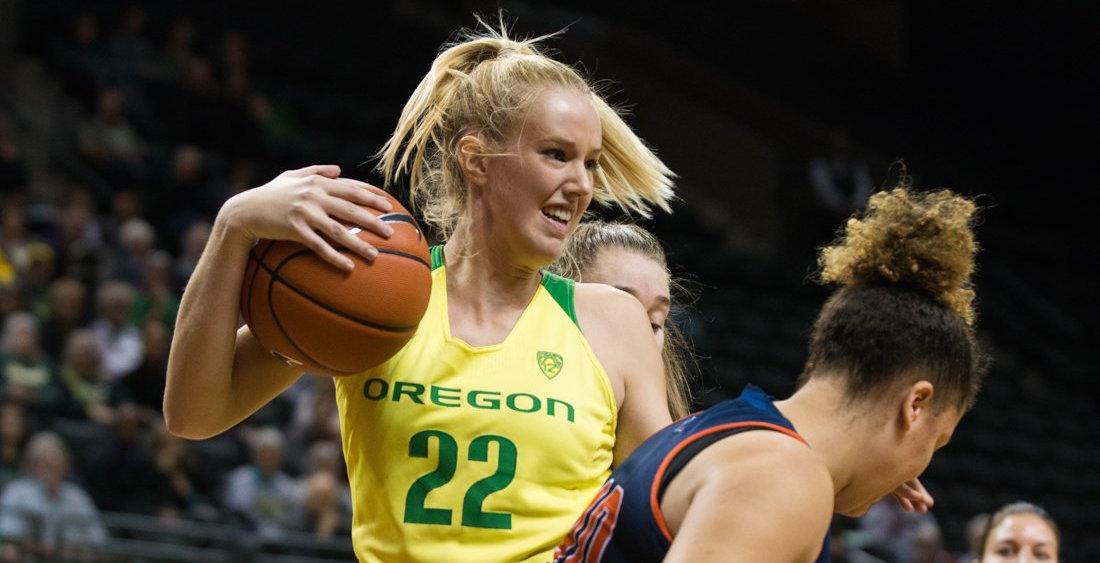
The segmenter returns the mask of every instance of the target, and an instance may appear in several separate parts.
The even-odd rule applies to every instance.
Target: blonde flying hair
[[[655,262],[668,272],[666,255],[658,240],[649,232],[636,225],[598,221],[589,221],[580,224],[568,241],[561,257],[549,268],[553,272],[583,283],[589,270],[601,252],[613,249],[621,249],[637,253]],[[664,367],[668,408],[675,421],[691,413],[692,401],[689,382],[696,360],[690,344],[677,325],[670,321],[666,323],[662,356]],[[670,274],[670,287],[674,302],[679,301],[686,292]]]
[[[464,209],[467,194],[456,152],[457,141],[467,134],[477,134],[489,144],[499,149],[540,93],[549,88],[569,88],[589,95],[602,126],[602,150],[595,175],[594,199],[603,205],[614,203],[626,211],[648,217],[652,205],[669,212],[669,200],[673,197],[672,172],[638,137],[592,85],[575,68],[548,57],[538,45],[547,36],[525,39],[511,39],[503,22],[499,31],[480,21],[482,32],[467,31],[440,53],[404,107],[393,133],[376,156],[387,188],[407,173],[411,200],[426,222],[446,237],[450,235]]]

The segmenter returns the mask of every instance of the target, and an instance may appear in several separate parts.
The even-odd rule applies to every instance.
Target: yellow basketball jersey
[[[356,376],[336,378],[337,401],[341,412],[343,445],[354,499],[353,544],[360,561],[478,562],[551,561],[554,546],[563,538],[610,473],[617,410],[607,377],[575,322],[572,282],[545,272],[538,291],[506,339],[500,344],[476,348],[450,336],[442,247],[434,247],[432,297],[414,338],[387,363]]]

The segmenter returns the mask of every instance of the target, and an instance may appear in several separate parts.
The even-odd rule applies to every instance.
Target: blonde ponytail
[[[426,221],[447,237],[465,206],[466,190],[454,147],[463,134],[480,134],[486,141],[500,145],[539,93],[549,87],[564,87],[590,93],[602,126],[603,150],[596,175],[595,199],[602,204],[615,203],[624,210],[647,216],[653,204],[667,211],[672,194],[672,172],[642,142],[617,113],[576,70],[543,54],[537,44],[546,37],[518,40],[509,38],[503,24],[498,32],[482,22],[482,33],[466,33],[460,41],[444,49],[408,100],[393,133],[378,153],[378,167],[388,187],[407,175],[411,200]]]

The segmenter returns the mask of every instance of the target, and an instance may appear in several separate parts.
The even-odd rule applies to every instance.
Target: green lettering
[[[377,401],[386,397],[389,389],[389,385],[387,381],[379,378],[371,378],[364,384],[363,393],[366,398]],[[376,383],[380,391],[376,393],[371,391],[375,386]]]
[[[405,393],[414,402],[420,404],[424,404],[424,403],[420,396],[424,393],[425,388],[422,384],[398,381],[396,381],[394,387],[393,402],[400,402],[400,396]]]
[[[441,387],[433,385],[431,387],[431,402],[437,405],[447,407],[456,407],[460,406],[461,393],[461,389]],[[447,400],[456,401],[452,404],[444,403],[443,400]],[[455,395],[443,395],[443,392],[455,393]]]
[[[468,401],[470,405],[476,408],[484,409],[499,410],[500,406],[499,392],[491,391],[472,390],[467,395]],[[488,396],[483,402],[479,402],[478,398],[482,396]]]
[[[570,422],[574,422],[574,408],[570,403],[552,398],[548,398],[547,402],[548,416],[554,417],[556,412],[555,408],[555,404],[560,404],[566,407],[567,420]]]
[[[506,403],[510,409],[520,412],[529,413],[539,411],[541,408],[541,400],[536,396],[525,393],[515,393],[507,396]],[[531,404],[530,408],[526,409],[519,408],[517,404],[517,398],[526,397],[530,399]]]

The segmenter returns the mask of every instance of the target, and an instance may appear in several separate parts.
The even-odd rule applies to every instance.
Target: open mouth
[[[550,220],[563,226],[567,225],[573,214],[572,210],[567,208],[554,206],[548,206],[541,209],[542,214]]]

